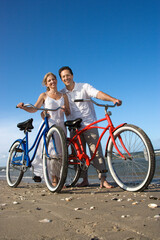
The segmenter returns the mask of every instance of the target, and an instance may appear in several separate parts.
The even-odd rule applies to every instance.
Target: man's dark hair
[[[64,70],[69,70],[71,75],[73,75],[72,69],[71,68],[67,66],[64,66],[60,68],[59,71],[59,75],[61,79],[61,72]]]

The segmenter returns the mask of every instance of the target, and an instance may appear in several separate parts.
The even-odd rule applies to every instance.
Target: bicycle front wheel
[[[23,168],[24,155],[24,151],[23,146],[22,146],[20,141],[18,140],[15,142],[14,142],[10,149],[7,163],[6,176],[8,185],[11,187],[17,187],[21,181],[22,178],[24,173],[22,168]]]
[[[43,153],[43,169],[44,177],[46,184],[48,188],[51,192],[60,192],[63,187],[64,186],[67,175],[68,163],[68,157],[67,148],[66,137],[64,132],[61,127],[57,126],[52,126],[49,130],[46,137],[46,146],[44,146]]]
[[[81,174],[80,161],[77,157],[77,152],[75,147],[73,143],[68,141],[67,139],[68,153],[68,172],[66,180],[66,187],[71,187],[75,186],[75,185],[79,179],[79,178]]]
[[[143,130],[133,125],[126,124],[116,130],[113,134],[117,147],[126,159],[124,160],[120,155],[116,149],[110,137],[108,144],[107,153],[107,159],[110,172],[115,181],[122,189],[135,192],[138,191],[142,191],[147,188],[151,181],[154,175],[155,167],[155,157],[153,147],[150,140]]]

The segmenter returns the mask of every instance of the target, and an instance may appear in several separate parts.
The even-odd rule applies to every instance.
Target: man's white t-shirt
[[[97,120],[95,110],[92,102],[74,102],[75,99],[87,99],[92,98],[90,97],[96,98],[97,94],[99,91],[87,83],[75,83],[74,89],[71,91],[70,91],[65,88],[61,90],[62,93],[66,93],[68,97],[69,101],[71,114],[68,117],[67,115],[67,120],[73,120],[77,118],[82,118],[82,124],[81,124],[83,127]]]

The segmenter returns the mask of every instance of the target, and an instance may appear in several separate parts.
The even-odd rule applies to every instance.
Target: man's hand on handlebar
[[[117,107],[118,106],[122,105],[122,101],[118,99],[116,99],[112,102],[115,104],[117,103]]]

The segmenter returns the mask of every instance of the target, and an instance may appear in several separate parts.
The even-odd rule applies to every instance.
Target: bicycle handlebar
[[[90,98],[91,99],[75,99],[74,102],[91,102],[96,105],[99,106],[108,108],[109,107],[114,107],[118,104],[116,102],[114,105],[104,104],[100,104],[95,101],[94,100]]]
[[[36,109],[36,110],[49,111],[56,111],[60,109],[64,109],[61,107],[59,107],[55,109],[42,108],[38,108],[33,105],[29,103],[28,104],[24,104],[23,106],[28,107],[32,107]],[[17,105],[16,108],[18,108]]]

